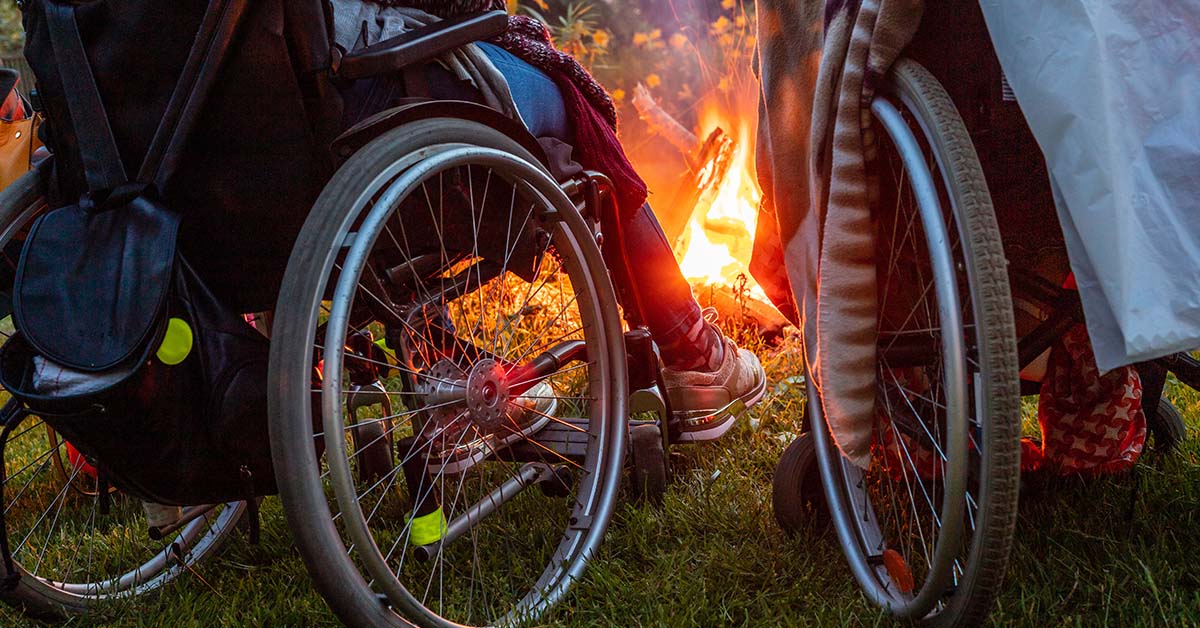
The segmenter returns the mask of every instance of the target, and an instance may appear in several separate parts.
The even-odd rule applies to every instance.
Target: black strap
[[[53,0],[45,0],[44,4],[52,45],[78,144],[89,191],[94,193],[113,189],[129,181],[83,44],[76,19],[76,6],[59,4]]]
[[[137,175],[137,182],[152,184],[159,190],[164,190],[179,161],[184,146],[194,128],[223,63],[227,57],[237,30],[250,6],[248,0],[210,0],[207,11],[166,111]],[[93,195],[117,188],[130,181],[121,158],[78,28],[75,6],[58,4],[57,0],[44,0],[51,40],[77,139],[89,190]]]
[[[210,0],[208,8],[159,126],[137,175],[138,180],[153,184],[160,190],[165,190],[181,158],[183,149],[195,126],[231,47],[237,30],[249,7],[249,0]]]

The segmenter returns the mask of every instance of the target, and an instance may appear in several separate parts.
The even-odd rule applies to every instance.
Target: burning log
[[[723,320],[770,343],[782,337],[789,323],[744,273],[752,252],[758,198],[754,181],[752,137],[746,129],[753,125],[734,118],[707,119],[703,126],[713,129],[703,142],[662,108],[643,85],[637,85],[632,101],[641,119],[652,133],[660,135],[683,154],[687,167],[670,202],[656,212],[667,238],[673,242],[683,271],[693,282],[693,290],[702,305],[715,308]],[[732,126],[733,136],[723,130],[723,126]]]
[[[689,169],[683,176],[667,207],[688,209],[658,216],[665,233],[671,241],[677,241],[683,233],[692,216],[698,212],[704,216],[715,200],[721,185],[729,174],[733,163],[734,141],[719,127],[714,129],[703,143],[661,107],[654,99],[647,88],[639,82],[634,92],[633,103],[641,118],[653,132],[662,136],[684,155]]]
[[[661,135],[687,157],[698,146],[698,138],[677,121],[656,102],[647,88],[639,82],[634,91],[632,102],[640,117],[654,133]]]
[[[783,337],[785,328],[791,325],[778,311],[774,306],[752,295],[744,288],[745,280],[744,275],[740,280],[741,287],[722,284],[707,284],[693,287],[693,291],[702,307],[713,307],[718,313],[721,320],[738,324],[745,330],[759,335],[768,345]]]

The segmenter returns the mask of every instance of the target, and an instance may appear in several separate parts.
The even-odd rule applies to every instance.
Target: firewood
[[[772,344],[783,338],[785,330],[790,324],[775,307],[749,292],[734,286],[719,284],[705,284],[692,287],[699,303],[704,307],[713,307],[717,312],[721,320],[742,326],[743,330],[758,334],[765,342]]]
[[[664,137],[682,153],[689,157],[699,144],[698,138],[677,121],[656,102],[647,88],[639,82],[634,91],[632,102],[640,117],[652,131]]]

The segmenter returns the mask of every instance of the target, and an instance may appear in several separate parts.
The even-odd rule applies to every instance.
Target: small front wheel
[[[777,465],[772,484],[773,488],[772,501],[776,521],[785,533],[792,536],[811,525],[821,529],[828,527],[830,518],[819,476],[814,439],[810,433],[804,433],[792,442],[783,453]]]
[[[635,500],[653,504],[661,503],[666,491],[667,481],[667,465],[661,430],[656,424],[634,425],[630,431],[631,479],[632,492]]]

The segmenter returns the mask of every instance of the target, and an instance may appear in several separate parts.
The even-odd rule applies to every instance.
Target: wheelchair
[[[635,494],[653,500],[665,489],[669,412],[655,349],[646,329],[625,330],[600,245],[601,216],[612,209],[611,184],[603,174],[579,169],[554,172],[543,149],[520,123],[477,103],[424,100],[387,110],[338,135],[329,148],[336,163],[292,248],[273,311],[252,320],[270,339],[268,386],[270,446],[276,481],[290,531],[318,591],[346,625],[511,625],[535,620],[563,597],[596,553],[613,514],[625,467],[632,466]],[[140,503],[105,484],[91,461],[35,418],[6,436],[5,519],[15,565],[0,596],[38,616],[62,617],[116,599],[150,593],[216,551],[245,513],[254,531],[258,500],[188,507],[168,528],[149,528]],[[508,16],[495,12],[436,23],[344,56],[331,45],[324,0],[287,4],[289,43],[307,63],[298,77],[318,105],[335,90],[333,82],[396,72],[504,31]],[[4,243],[15,242],[40,210],[46,175],[36,171],[0,196]],[[196,38],[205,62],[192,67],[198,86],[214,85],[232,37]],[[233,33],[247,14],[247,0],[212,0],[204,28]],[[203,93],[184,101],[182,120],[197,118]],[[118,561],[104,553],[112,538],[128,541]],[[630,406],[641,413],[645,420],[629,421]]]
[[[870,468],[863,470],[844,459],[832,441],[810,376],[804,432],[782,455],[774,475],[773,500],[777,521],[785,531],[796,532],[814,524],[832,527],[857,583],[868,600],[899,618],[933,626],[975,626],[984,622],[1001,588],[1016,523],[1021,466],[1021,394],[1036,394],[1039,386],[1021,375],[1083,316],[1077,293],[1061,287],[1069,268],[1058,227],[1044,164],[1014,99],[1005,94],[1001,72],[977,6],[965,5],[927,11],[915,39],[884,79],[870,109],[880,148],[871,173],[879,179],[879,199],[872,202],[877,226],[878,327],[876,412]],[[1159,446],[1169,446],[1183,437],[1178,414],[1161,395],[1168,369],[1189,385],[1197,386],[1195,360],[1183,354],[1137,366],[1144,380],[1143,405]]]

